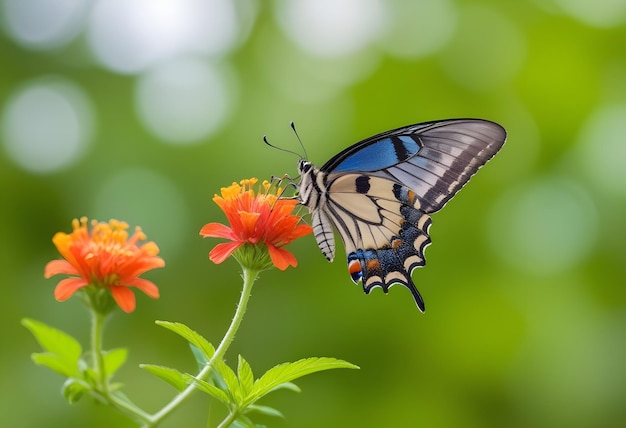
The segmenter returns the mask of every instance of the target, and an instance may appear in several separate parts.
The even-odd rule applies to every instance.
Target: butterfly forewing
[[[410,290],[420,310],[424,310],[423,299],[411,279],[412,270],[425,264],[424,250],[430,243],[428,232],[431,222],[429,214],[441,209],[498,150],[504,143],[507,134],[499,124],[479,119],[454,119],[413,125],[385,132],[362,141],[344,150],[318,169],[305,160],[299,163],[301,178],[299,192],[302,204],[307,206],[312,213],[314,232],[319,247],[328,259],[332,260],[335,250],[330,223],[336,228],[343,242],[347,256],[350,275],[355,282],[362,281],[365,293],[378,286],[387,292],[390,286],[397,283],[404,285]]]
[[[386,132],[364,140],[348,148],[325,164],[320,170],[324,172],[354,172],[352,166],[359,166],[357,171],[388,179],[412,189],[420,197],[422,209],[428,214],[437,211],[465,185],[470,177],[498,151],[504,142],[506,133],[500,125],[489,121],[473,119],[454,119],[413,125]]]

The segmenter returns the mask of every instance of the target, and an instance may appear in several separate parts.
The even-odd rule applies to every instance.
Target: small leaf
[[[215,364],[215,369],[220,376],[233,400],[238,405],[243,402],[243,398],[242,390],[240,386],[239,381],[235,373],[227,364],[222,361],[217,361]]]
[[[224,403],[228,405],[234,404],[228,394],[224,391],[216,386],[209,383],[203,380],[195,378],[194,376],[186,374],[184,375],[186,382],[190,384],[193,383],[197,385],[198,390],[202,391],[206,393]]]
[[[278,417],[280,418],[284,418],[284,415],[279,411],[278,410],[268,406],[255,405],[253,404],[254,405],[249,405],[246,409],[245,413],[255,412],[270,416]]]
[[[237,418],[230,426],[234,428],[257,428],[261,427],[261,426],[254,424],[247,416],[243,415],[242,415],[238,417]]]
[[[70,404],[76,403],[83,395],[89,391],[89,388],[82,382],[76,379],[70,378],[64,382],[62,389],[62,394]]]
[[[221,375],[217,370],[213,370],[211,373],[211,379],[216,386],[224,391],[228,391],[228,388]]]
[[[109,391],[114,392],[116,392],[122,389],[124,385],[125,384],[118,382],[114,382],[116,383],[110,383],[108,387]]]
[[[116,401],[125,403],[129,405],[130,406],[136,406],[133,403],[122,391],[116,390],[110,395],[114,396]]]
[[[79,367],[78,366],[82,351],[80,343],[75,339],[69,335],[59,330],[32,319],[24,318],[21,324],[28,329],[35,337],[38,342],[46,352],[33,354],[32,358],[35,363],[46,366],[59,373],[69,377],[80,377]]]
[[[240,355],[238,357],[238,376],[243,396],[247,396],[252,389],[254,384],[254,376],[251,368],[248,362]]]
[[[164,321],[155,321],[157,325],[164,327],[176,333],[198,348],[205,356],[207,360],[211,358],[215,352],[215,348],[202,336],[185,325],[181,323],[177,323]]]
[[[110,377],[123,365],[127,358],[128,353],[127,349],[123,348],[118,348],[105,352],[103,356],[104,364],[104,369],[107,376]]]
[[[187,387],[187,375],[184,374],[175,369],[167,367],[155,365],[145,364],[141,364],[139,367],[151,373],[170,384],[180,392]]]
[[[357,366],[345,361],[326,357],[313,357],[290,363],[284,363],[276,366],[268,370],[255,384],[253,390],[250,395],[245,401],[251,403],[268,393],[280,385],[306,375],[325,370],[341,368],[348,368],[357,369]]]
[[[272,392],[281,389],[286,389],[294,392],[301,393],[301,389],[295,384],[291,382],[285,382],[281,384],[280,384],[273,388],[270,392]]]
[[[198,370],[202,370],[202,369],[208,362],[209,361],[205,354],[197,347],[191,343],[189,343],[189,346],[196,362],[198,367]]]
[[[66,377],[73,377],[80,378],[80,374],[76,366],[70,364],[65,360],[56,355],[49,353],[31,353],[31,358],[35,364],[44,366]]]
[[[97,389],[98,384],[99,382],[99,378],[95,370],[91,368],[86,368],[82,373],[82,377],[92,388]]]

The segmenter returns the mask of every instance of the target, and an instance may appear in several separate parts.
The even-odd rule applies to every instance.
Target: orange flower
[[[289,266],[296,267],[297,263],[295,256],[281,247],[296,239],[312,232],[311,226],[299,223],[302,217],[291,214],[298,202],[293,199],[280,199],[283,188],[272,187],[269,182],[263,181],[262,190],[256,195],[252,188],[257,182],[257,178],[251,178],[221,189],[221,196],[215,195],[213,200],[226,214],[230,227],[219,223],[210,223],[201,228],[200,235],[204,237],[224,238],[233,242],[221,243],[213,248],[209,255],[210,260],[217,264],[222,262],[245,244],[251,244],[250,253],[244,256],[248,260],[250,256],[256,260],[250,262],[257,267],[265,268],[260,260],[269,253],[271,264],[283,271]],[[244,255],[238,252],[234,255],[242,265]],[[260,253],[253,250],[261,249]]]
[[[66,301],[77,291],[93,284],[98,289],[105,288],[109,290],[113,298],[122,310],[128,313],[135,309],[135,296],[130,287],[136,287],[152,298],[159,298],[158,287],[152,282],[138,277],[142,274],[152,269],[164,266],[164,260],[157,256],[159,250],[156,244],[150,241],[138,246],[138,241],[147,239],[145,235],[138,226],[134,234],[129,238],[127,223],[111,219],[109,223],[91,221],[91,234],[87,225],[87,218],[83,216],[80,220],[74,219],[72,223],[73,232],[69,234],[58,232],[53,238],[53,242],[64,259],[54,260],[45,265],[45,278],[60,274],[74,275],[60,281],[55,290],[55,298],[59,301]]]

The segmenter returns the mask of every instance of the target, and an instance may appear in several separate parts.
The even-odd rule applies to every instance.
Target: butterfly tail
[[[422,313],[425,312],[425,304],[423,299],[421,295],[409,276],[408,279],[408,283],[406,284],[402,284],[404,285],[409,289],[413,296],[415,302],[417,306]]]
[[[425,265],[426,261],[424,254],[424,250],[431,242],[428,232],[431,222],[429,216],[414,208],[405,205],[402,209],[403,215],[405,220],[398,235],[391,240],[389,247],[377,249],[359,250],[348,254],[348,269],[354,282],[362,281],[364,291],[367,295],[374,287],[380,287],[386,294],[392,285],[400,284],[409,289],[420,311],[425,312],[425,305],[422,297],[411,278],[411,273],[414,269]]]

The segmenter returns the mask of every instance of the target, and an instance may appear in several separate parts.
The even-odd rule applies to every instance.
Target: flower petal
[[[122,277],[129,278],[138,276],[146,272],[155,268],[160,268],[165,266],[164,260],[159,257],[144,257],[142,256],[133,261],[125,266],[117,266],[118,274]]]
[[[234,252],[238,247],[243,244],[240,242],[231,242],[227,243],[221,243],[217,245],[210,251],[209,255],[209,259],[216,264],[220,264]]]
[[[243,237],[247,238],[251,243],[257,243],[261,239],[262,235],[262,231],[257,230],[257,223],[262,215],[258,212],[252,212],[240,211],[239,216],[243,230]]]
[[[67,278],[60,281],[57,285],[54,292],[55,299],[60,302],[64,301],[68,299],[79,289],[90,284],[86,280],[82,278],[75,278]]]
[[[221,196],[215,195],[213,201],[222,209],[228,220],[228,226],[217,223],[210,223],[204,226],[200,232],[201,236],[226,238],[232,242],[218,244],[208,255],[214,263],[221,263],[243,244],[249,243],[249,253],[238,262],[264,269],[268,266],[267,255],[269,254],[273,265],[282,270],[297,265],[296,258],[289,252],[280,248],[296,239],[313,231],[309,225],[300,225],[301,217],[293,212],[298,203],[296,199],[279,199],[284,189],[268,181],[264,181],[257,192],[252,188],[259,180],[254,179],[244,180],[221,189]]]
[[[151,281],[145,279],[139,278],[132,278],[132,279],[124,282],[123,286],[132,286],[137,288],[143,292],[147,295],[152,298],[159,298],[159,291],[157,286]]]
[[[290,236],[290,240],[294,240],[304,236],[312,233],[313,229],[310,225],[306,224],[300,224],[296,226],[296,228],[291,232]]]
[[[202,227],[200,234],[201,236],[206,237],[224,238],[227,239],[232,240],[236,239],[233,230],[229,227],[225,225],[218,223],[209,223]]]
[[[136,301],[134,293],[127,287],[123,286],[110,286],[111,293],[114,299],[118,305],[124,312],[129,313],[134,311],[136,305]]]
[[[79,275],[78,270],[71,264],[66,260],[52,260],[45,266],[44,273],[44,278],[49,278],[53,276],[58,274],[62,274]]]
[[[295,256],[285,249],[274,246],[275,245],[268,244],[267,246],[272,263],[280,270],[286,270],[290,266],[297,267],[297,262]]]

